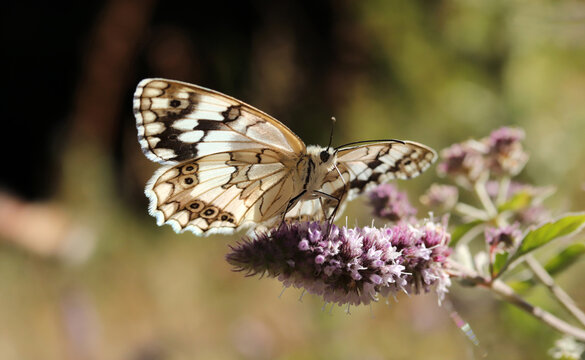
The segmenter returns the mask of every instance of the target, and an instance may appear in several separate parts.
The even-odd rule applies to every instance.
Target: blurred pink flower
[[[491,246],[496,247],[507,248],[511,248],[522,235],[522,233],[519,228],[519,223],[514,223],[514,224],[497,228],[493,227],[487,227],[485,230],[485,238],[487,243]]]
[[[524,150],[521,142],[525,137],[525,131],[519,128],[502,127],[492,132],[489,137],[483,140],[489,148],[488,159],[488,165],[492,174],[497,175],[504,175],[513,176],[519,173],[528,161],[528,155]]]
[[[440,176],[462,177],[467,179],[472,182],[476,180],[486,168],[485,161],[483,157],[484,151],[482,148],[482,144],[472,140],[461,143],[456,143],[441,151],[441,158],[444,160],[437,165],[437,170]]]
[[[426,206],[432,208],[439,209],[447,211],[453,208],[457,202],[458,198],[458,188],[454,186],[448,185],[443,185],[434,183],[420,198],[421,203]]]
[[[382,184],[377,186],[368,193],[370,204],[373,208],[373,214],[380,218],[395,222],[401,220],[410,220],[417,212],[415,208],[411,205],[405,192],[399,191],[394,185],[388,184]]]

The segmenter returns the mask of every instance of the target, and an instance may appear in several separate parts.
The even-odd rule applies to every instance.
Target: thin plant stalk
[[[484,287],[498,295],[505,301],[515,306],[534,317],[543,323],[556,330],[564,334],[569,335],[580,341],[585,342],[585,330],[571,325],[541,308],[531,304],[514,292],[513,289],[500,280],[489,279],[468,268],[466,268],[455,262],[450,263],[455,273],[453,274],[468,284]]]
[[[585,314],[576,305],[572,298],[561,288],[556,284],[554,280],[536,259],[530,255],[526,255],[524,260],[527,265],[541,283],[544,284],[558,302],[577,320],[585,327]]]

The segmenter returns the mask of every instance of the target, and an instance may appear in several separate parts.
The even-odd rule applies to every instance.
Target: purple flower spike
[[[372,190],[367,193],[373,208],[374,215],[380,218],[392,221],[398,221],[403,219],[407,220],[415,215],[416,215],[416,210],[409,202],[406,193],[399,191],[394,185],[388,184],[382,184],[377,186]]]
[[[489,148],[489,167],[491,172],[496,175],[508,175],[513,176],[519,173],[525,165],[528,160],[528,155],[524,150],[521,141],[524,140],[525,134],[522,129],[516,128],[502,127],[492,132],[489,137],[484,140]]]
[[[441,225],[430,222],[420,225],[402,223],[391,227],[377,228],[339,228],[333,224],[329,236],[327,236],[327,223],[305,222],[301,223],[286,224],[250,239],[245,239],[235,246],[226,258],[238,271],[246,271],[249,275],[264,274],[277,278],[287,287],[303,288],[308,292],[322,296],[326,302],[356,305],[377,301],[379,296],[388,297],[401,291],[417,294],[423,291],[427,292],[434,286],[441,301],[451,284],[447,269],[447,259],[451,251],[447,246],[450,236]]]

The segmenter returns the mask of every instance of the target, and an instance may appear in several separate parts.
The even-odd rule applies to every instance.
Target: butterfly
[[[133,104],[137,125],[139,143],[148,159],[163,164],[148,182],[145,191],[150,202],[149,211],[157,220],[158,225],[170,224],[176,232],[191,231],[196,234],[229,233],[243,228],[261,225],[268,227],[281,221],[333,219],[346,202],[375,185],[393,179],[408,179],[418,175],[429,167],[437,158],[436,152],[427,146],[415,142],[395,140],[361,141],[335,148],[312,145],[306,146],[301,139],[283,124],[269,115],[243,102],[219,92],[188,83],[158,78],[141,80],[135,92]]]

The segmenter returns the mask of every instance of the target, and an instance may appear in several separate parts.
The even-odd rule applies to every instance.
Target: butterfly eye
[[[327,162],[329,160],[330,154],[326,151],[325,150],[320,153],[320,158],[323,163]]]

